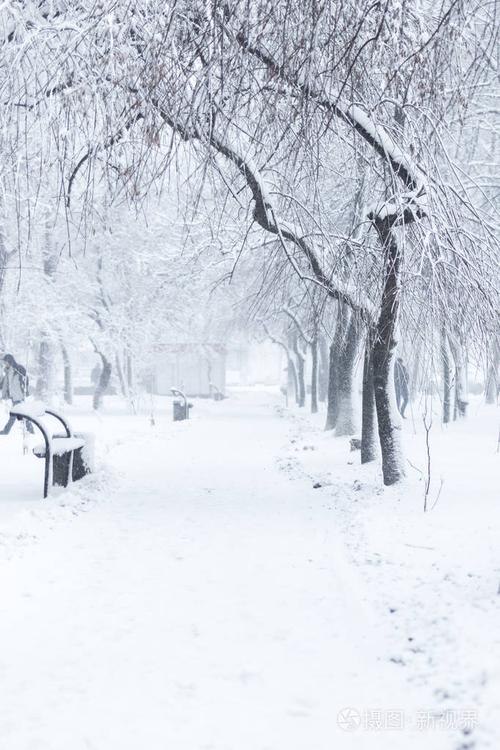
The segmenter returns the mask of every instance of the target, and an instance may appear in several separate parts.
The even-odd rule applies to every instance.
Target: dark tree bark
[[[306,395],[305,380],[305,357],[300,351],[296,340],[293,348],[295,353],[297,365],[296,366],[298,386],[298,406],[302,408],[305,406]]]
[[[298,340],[299,336],[298,332],[294,332],[291,336],[291,350],[294,356],[295,369],[297,382],[296,400],[298,407],[304,407],[306,398],[305,377],[305,355],[300,351]]]
[[[305,365],[303,357],[299,353],[297,360],[297,368],[298,390],[298,406],[302,408],[305,406],[306,396],[305,381],[305,377],[304,373]]]
[[[104,395],[108,387],[110,382],[112,369],[110,361],[107,358],[102,352],[97,351],[97,353],[101,359],[102,365],[98,382],[97,383],[93,397],[93,409],[97,411],[101,408]]]
[[[468,401],[464,400],[459,396],[460,392],[457,387],[455,390],[455,400],[454,419],[461,418],[466,418],[467,414]],[[458,383],[459,377],[460,379],[460,374],[456,371],[456,382]]]
[[[64,399],[66,403],[71,405],[73,402],[73,387],[72,368],[71,361],[66,348],[63,342],[60,343],[63,361],[64,373]]]
[[[393,231],[393,221],[374,218],[374,223],[380,238],[385,258],[385,273],[380,312],[376,328],[376,334],[373,350],[373,370],[379,441],[381,446],[383,479],[385,485],[391,485],[401,480],[405,475],[402,456],[401,437],[401,426],[397,415],[396,417],[393,371],[394,352],[396,344],[394,336],[399,306],[399,279],[401,264],[401,254]]]
[[[363,373],[362,408],[361,462],[361,464],[375,460],[377,456],[376,415],[373,369],[373,344],[375,339],[376,331],[370,327],[366,337]]]
[[[338,387],[338,332],[338,325],[337,327],[336,334],[329,348],[329,368],[327,414],[326,419],[325,430],[330,430],[334,429],[337,421],[339,400]]]
[[[318,398],[319,402],[324,403],[326,402],[328,397],[329,365],[329,347],[325,336],[320,334],[318,341],[319,356],[318,377]]]
[[[287,364],[287,391],[289,396],[292,396],[296,403],[298,404],[299,397],[298,392],[298,387],[297,374],[295,364],[291,357],[288,355]]]
[[[311,384],[311,413],[318,413],[318,339],[315,337],[312,341],[311,345],[312,361]]]
[[[327,415],[325,430],[335,429],[337,436],[349,435],[355,432],[353,406],[353,377],[355,358],[359,340],[356,320],[347,307],[343,305],[338,318],[335,333],[330,350],[330,360]]]

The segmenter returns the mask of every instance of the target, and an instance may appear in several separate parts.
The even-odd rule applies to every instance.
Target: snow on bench
[[[29,399],[28,399],[17,404],[10,410],[13,415],[18,416],[32,420],[35,420],[40,417],[43,417],[46,412],[46,406],[43,402]]]
[[[85,443],[85,440],[81,438],[71,437],[58,437],[51,439],[52,456],[53,455],[61,456],[68,452],[84,447]],[[39,457],[45,457],[46,446],[43,444],[39,444],[33,448],[33,453]]]

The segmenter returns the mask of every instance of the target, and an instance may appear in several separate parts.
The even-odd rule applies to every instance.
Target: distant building
[[[162,345],[156,348],[150,383],[145,383],[149,390],[156,394],[169,396],[171,387],[177,387],[189,396],[196,397],[208,397],[212,395],[214,390],[225,393],[226,387],[226,349],[224,345],[218,343],[202,344],[187,343],[183,344]]]
[[[265,385],[275,385],[280,384],[283,378],[283,368],[287,365],[280,348],[269,341],[259,342],[245,340],[242,336],[242,340],[233,342],[228,346],[227,357],[227,379],[228,385],[251,386],[260,384]]]

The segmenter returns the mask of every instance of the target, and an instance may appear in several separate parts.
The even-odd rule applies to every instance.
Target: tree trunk
[[[318,413],[318,340],[315,336],[311,344],[312,360],[311,387],[311,413]]]
[[[338,339],[337,330],[329,349],[329,367],[328,390],[327,415],[326,419],[325,430],[330,430],[334,429],[337,421],[338,413],[339,396],[338,391]]]
[[[349,435],[355,432],[353,404],[353,375],[355,359],[359,338],[356,320],[344,305],[338,317],[334,338],[330,350],[330,360],[327,415],[325,430],[335,429],[337,436]]]
[[[118,378],[120,384],[120,388],[123,398],[129,401],[129,394],[127,384],[124,375],[123,370],[119,356],[117,352],[115,352],[115,367]]]
[[[410,363],[408,363],[408,369],[409,371],[411,366],[411,373],[409,385],[409,401],[414,402],[416,399],[421,388],[422,370],[422,358],[421,354],[423,347],[421,338],[419,337],[416,343],[415,349],[413,350]]]
[[[451,417],[451,391],[452,387],[451,378],[450,359],[447,338],[444,329],[441,332],[441,354],[442,372],[443,404],[443,424],[449,424]]]
[[[305,360],[303,356],[297,351],[297,369],[298,391],[298,407],[304,407],[306,398],[305,379],[304,373],[305,367]]]
[[[136,414],[137,412],[137,404],[136,393],[134,385],[134,378],[132,358],[129,352],[125,350],[124,354],[125,366],[125,380],[128,392],[129,402],[132,408],[133,413]]]
[[[1,224],[0,225],[0,302],[1,300],[7,274],[8,267],[10,259],[14,257],[15,253],[6,251],[5,239],[3,227],[3,216],[0,215]],[[0,328],[0,347],[2,351],[5,351],[5,345],[3,332]]]
[[[35,389],[36,397],[42,401],[49,401],[54,391],[53,355],[52,344],[47,335],[42,335],[38,353],[38,375]]]
[[[71,405],[73,402],[73,387],[72,368],[71,361],[68,354],[67,350],[63,342],[60,343],[63,361],[64,371],[64,399],[66,403]]]
[[[500,346],[497,344],[491,347],[490,354],[488,365],[485,392],[486,404],[495,404],[496,402],[499,389],[499,375],[500,353]]]
[[[361,462],[362,464],[375,460],[377,456],[376,435],[376,413],[374,389],[373,366],[373,347],[376,331],[372,328],[367,332],[364,357],[363,378],[362,403],[362,425],[361,448]]]
[[[297,374],[295,364],[292,358],[288,354],[287,361],[287,391],[289,398],[293,398],[298,405],[298,387]]]
[[[355,360],[359,341],[359,335],[357,323],[353,314],[351,314],[347,327],[345,340],[341,349],[339,358],[338,377],[338,406],[337,419],[335,429],[336,436],[352,435],[355,431],[355,423],[353,401],[353,380]]]
[[[467,393],[468,389],[467,382],[467,359],[466,350],[463,342],[450,336],[449,339],[450,347],[455,364],[455,391],[454,414],[454,419],[466,417],[468,402],[468,398]]]
[[[391,226],[388,221],[376,220],[375,225],[379,235],[385,256],[385,276],[379,317],[376,328],[376,335],[373,350],[373,368],[375,395],[379,440],[381,446],[383,479],[385,486],[393,485],[405,476],[401,438],[401,424],[397,411],[395,399],[393,370],[396,341],[394,336],[399,306],[399,279],[401,263],[401,254]]]
[[[130,392],[134,391],[133,367],[131,354],[127,352],[125,356],[126,366],[126,373],[127,385]]]
[[[111,364],[105,355],[101,352],[97,352],[101,359],[102,366],[99,378],[95,390],[93,398],[93,409],[97,411],[101,408],[104,395],[109,385],[111,377],[111,370],[112,372]]]
[[[327,401],[328,395],[329,369],[329,348],[325,335],[319,335],[319,354],[318,377],[318,398],[319,402],[324,403]]]
[[[45,402],[52,397],[55,389],[54,354],[54,348],[49,335],[49,329],[42,331],[38,359],[38,376],[36,386],[36,397]],[[52,244],[52,225],[48,210],[45,219],[43,253],[43,271],[46,278],[51,284],[54,280],[59,262],[59,255]]]
[[[295,355],[297,380],[298,386],[297,403],[299,407],[304,407],[306,398],[305,379],[305,355],[300,351],[298,343],[298,334],[294,334],[292,342],[292,348]]]

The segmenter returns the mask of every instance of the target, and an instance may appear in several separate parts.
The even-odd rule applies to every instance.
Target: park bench
[[[90,472],[89,463],[82,454],[86,444],[86,437],[79,435],[74,435],[67,421],[62,415],[47,407],[44,403],[35,401],[25,401],[15,405],[10,411],[11,415],[19,419],[27,420],[37,427],[42,434],[44,442],[34,447],[33,452],[36,457],[45,459],[44,485],[43,498],[47,497],[51,486],[67,486],[70,482],[80,479]],[[64,434],[58,434],[52,435],[48,430],[43,420],[47,416],[53,417],[64,427]]]

